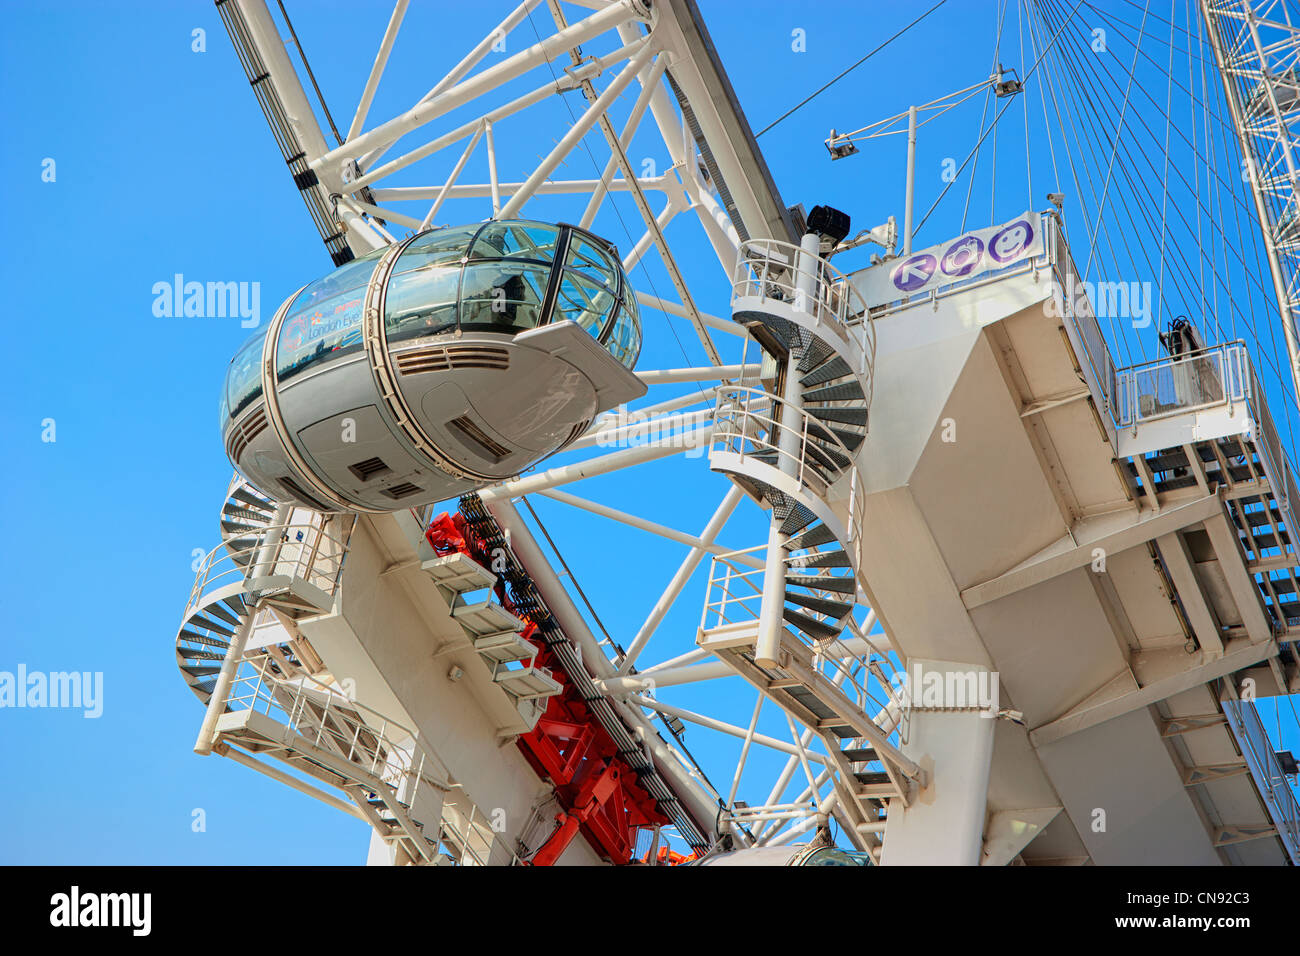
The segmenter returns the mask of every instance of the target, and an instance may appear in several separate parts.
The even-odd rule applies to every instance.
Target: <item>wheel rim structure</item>
[[[275,23],[261,0],[220,0],[220,12],[315,223],[336,263],[391,244],[436,222],[537,215],[594,229],[627,246],[623,259],[647,322],[640,376],[651,388],[637,407],[606,413],[565,449],[521,476],[481,490],[489,511],[509,506],[537,541],[549,541],[593,610],[583,613],[603,650],[603,663],[585,662],[608,701],[651,721],[713,813],[707,839],[738,846],[806,841],[828,826],[843,843],[879,856],[887,800],[910,794],[920,771],[896,750],[907,731],[906,711],[893,690],[897,662],[869,607],[855,569],[854,537],[862,503],[853,458],[868,428],[874,342],[856,290],[821,258],[789,242],[798,238],[742,118],[710,101],[717,60],[698,56],[702,28],[683,4],[599,3],[570,22],[557,4],[525,0],[444,77],[411,96],[412,108],[382,121],[371,107],[390,52],[402,42],[407,3],[397,2],[344,144],[330,148],[275,35]],[[191,609],[176,653],[187,681],[204,700],[235,631],[262,595],[238,586]],[[743,586],[762,595],[767,530],[773,513],[782,527],[781,663],[764,667],[724,632],[758,623],[750,597],[727,592]],[[245,572],[276,521],[274,501],[236,480],[222,510],[225,556]],[[280,642],[244,657],[292,678],[294,642]],[[787,362],[801,390],[798,405],[781,397],[772,365]],[[645,174],[632,156],[668,156],[666,171]],[[684,853],[693,849],[668,825],[655,838]],[[780,436],[798,432],[793,453]],[[313,25],[297,23],[309,45]]]

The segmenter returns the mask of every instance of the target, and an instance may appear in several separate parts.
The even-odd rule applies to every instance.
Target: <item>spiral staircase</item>
[[[732,480],[773,515],[774,540],[781,541],[780,582],[774,586],[761,566],[767,545],[715,557],[698,640],[822,738],[836,768],[835,797],[856,846],[878,853],[889,799],[911,800],[922,772],[893,742],[906,727],[906,709],[891,691],[891,662],[858,633],[852,617],[862,591],[856,553],[864,502],[854,458],[868,432],[874,348],[872,328],[856,290],[821,257],[786,243],[753,240],[742,244],[733,281],[732,319],[745,326],[774,360],[778,372],[769,390],[727,386],[719,388],[709,466]],[[757,648],[764,593],[782,591],[780,649],[775,666],[762,664]]]
[[[254,629],[281,627],[286,639],[261,648],[276,661],[285,680],[321,671],[321,662],[304,639],[292,629],[292,620],[310,611],[314,613],[327,609],[284,594],[268,598],[265,608],[254,609],[253,595],[246,588],[245,574],[275,517],[277,504],[239,477],[231,483],[221,510],[221,545],[203,558],[175,644],[177,663],[187,684],[203,705],[208,703],[231,642],[250,614],[257,614]]]
[[[198,562],[196,579],[175,641],[175,654],[183,679],[202,704],[211,707],[223,664],[235,644],[245,646],[220,706],[211,749],[367,821],[391,849],[398,864],[510,863],[514,855],[493,832],[490,822],[436,757],[428,752],[412,732],[349,698],[294,622],[333,609],[354,517],[322,514],[278,504],[238,476],[231,483],[221,510],[221,544]],[[327,786],[319,788],[266,763],[265,756]]]

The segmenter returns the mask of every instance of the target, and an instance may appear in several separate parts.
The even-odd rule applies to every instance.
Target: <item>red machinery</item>
[[[529,861],[533,865],[553,865],[579,831],[610,863],[621,864],[631,863],[639,829],[670,823],[653,797],[640,786],[635,770],[620,756],[613,740],[596,719],[554,656],[540,640],[538,624],[515,606],[500,575],[494,592],[502,606],[528,623],[521,636],[540,647],[535,665],[547,668],[564,689],[551,698],[533,730],[519,738],[518,746],[539,777],[551,782],[561,809],[556,816],[557,828]],[[425,537],[438,555],[461,551],[485,567],[492,566],[486,543],[473,534],[463,516],[443,514],[430,523]]]

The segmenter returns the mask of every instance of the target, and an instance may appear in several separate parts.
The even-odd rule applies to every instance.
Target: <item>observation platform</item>
[[[983,863],[1300,863],[1300,811],[1248,698],[1300,691],[1295,643],[1300,637],[1296,547],[1291,532],[1294,479],[1245,345],[1237,341],[1124,369],[1115,366],[1055,215],[1032,215],[1008,226],[1031,238],[1019,255],[1004,256],[996,235],[976,236],[982,253],[973,269],[942,271],[966,237],[853,275],[874,321],[877,344],[871,429],[856,456],[865,496],[857,557],[872,605],[903,660],[952,671],[989,669],[998,677],[1003,718],[994,721],[984,817]],[[908,862],[958,862],[939,839],[925,795],[890,812],[884,853],[907,846]],[[903,750],[922,763],[937,739],[920,730]],[[935,766],[936,786],[966,788],[962,779]],[[952,706],[932,709],[934,721],[955,720]]]

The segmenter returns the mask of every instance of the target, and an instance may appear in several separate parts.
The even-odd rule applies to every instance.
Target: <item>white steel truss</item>
[[[1300,74],[1300,28],[1289,0],[1201,0],[1201,8],[1241,145],[1268,257],[1297,396],[1300,401],[1300,332],[1296,329],[1300,313]]]
[[[287,166],[336,265],[436,224],[525,216],[573,222],[619,240],[642,307],[659,315],[646,321],[647,341],[691,327],[677,342],[685,362],[636,370],[651,390],[639,409],[602,416],[561,455],[532,473],[483,490],[482,501],[504,503],[534,495],[686,547],[682,559],[663,569],[661,594],[638,632],[622,635],[627,650],[585,634],[610,657],[603,688],[625,711],[693,724],[744,742],[726,794],[716,793],[677,739],[668,744],[703,795],[723,805],[739,845],[806,839],[833,815],[854,843],[879,854],[879,838],[842,806],[843,769],[814,728],[795,728],[783,707],[768,707],[708,650],[695,648],[695,633],[664,625],[671,607],[684,600],[697,618],[702,595],[691,579],[704,558],[731,552],[740,566],[762,569],[765,559],[719,543],[727,532],[759,541],[768,521],[728,481],[710,472],[702,453],[714,435],[721,390],[758,384],[763,367],[744,327],[719,315],[727,301],[703,298],[694,289],[734,271],[742,243],[797,240],[790,215],[775,188],[693,3],[688,0],[523,0],[445,71],[436,71],[404,100],[410,106],[384,116],[385,73],[402,46],[422,11],[407,0],[398,0],[386,24],[375,24],[378,49],[341,142],[331,145],[264,0],[218,0],[218,7]],[[705,528],[687,532],[640,516],[644,501],[611,501],[603,484],[580,497],[561,488],[635,468],[659,469],[676,461],[674,475],[696,475],[703,497],[724,500]],[[864,642],[875,618],[861,603],[838,650],[812,662],[830,684],[867,685],[888,727],[890,691],[878,662],[891,652],[883,634]],[[718,704],[705,715],[656,696],[722,681],[741,688],[743,703]],[[692,240],[713,254],[684,256],[677,237],[690,223],[698,230]],[[639,158],[648,151],[668,157],[668,168],[647,170]],[[767,776],[756,748],[787,761]],[[761,803],[741,800],[751,788],[765,796]]]

